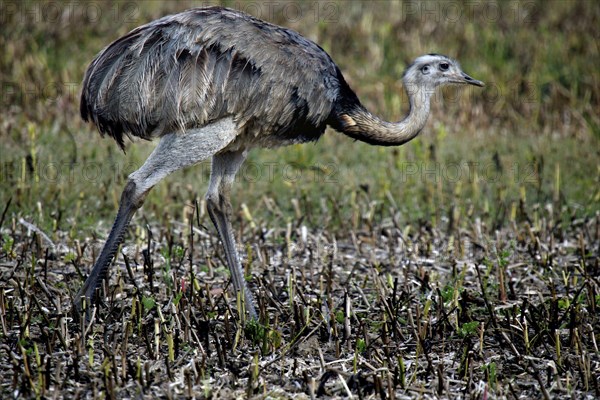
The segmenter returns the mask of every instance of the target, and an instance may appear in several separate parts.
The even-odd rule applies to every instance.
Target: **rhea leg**
[[[136,189],[136,182],[130,179],[122,193],[118,213],[108,238],[88,277],[74,299],[74,304],[76,316],[81,315],[84,297],[88,307],[95,301],[95,292],[108,273],[109,266],[120,243],[122,242],[124,234],[129,223],[136,210],[140,207],[144,199],[144,194],[140,194]]]
[[[108,238],[90,274],[74,299],[74,305],[77,316],[81,315],[83,299],[89,304],[95,302],[95,293],[102,281],[106,276],[112,260],[122,240],[128,225],[134,213],[142,205],[146,195],[152,187],[169,174],[183,168],[197,163],[210,157],[228,145],[236,136],[235,125],[231,119],[224,119],[199,129],[191,130],[184,133],[170,134],[163,136],[155,149],[141,168],[130,175],[126,186],[121,197],[118,213]]]
[[[230,219],[232,212],[232,207],[230,201],[230,191],[236,174],[246,157],[245,151],[238,151],[222,153],[215,155],[212,160],[211,174],[209,187],[206,196],[208,213],[219,234],[225,248],[226,258],[231,274],[235,290],[241,293],[245,303],[245,307],[251,318],[257,319],[254,299],[248,287],[244,278],[244,274],[235,245],[235,241],[231,224]]]

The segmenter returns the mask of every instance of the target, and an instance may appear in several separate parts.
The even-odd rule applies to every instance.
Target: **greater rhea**
[[[95,124],[102,135],[109,134],[123,149],[125,136],[134,136],[149,140],[159,138],[159,143],[140,169],[131,174],[122,193],[116,219],[107,240],[88,277],[74,300],[76,313],[81,316],[84,299],[88,305],[96,301],[96,292],[104,278],[131,219],[152,187],[173,172],[212,157],[210,181],[206,195],[208,213],[222,241],[235,290],[239,291],[251,318],[257,318],[254,298],[246,284],[230,221],[231,212],[230,191],[236,174],[251,148],[277,146],[316,141],[328,126],[354,139],[375,145],[392,146],[402,145],[417,136],[425,125],[430,111],[430,99],[438,86],[449,84],[484,85],[463,72],[458,62],[444,55],[430,54],[418,57],[406,70],[402,79],[410,104],[409,114],[399,122],[387,122],[370,113],[361,103],[330,56],[318,45],[292,30],[268,23],[238,11],[217,7],[193,9],[161,18],[135,29],[103,49],[90,64],[84,76],[80,107],[82,118]]]

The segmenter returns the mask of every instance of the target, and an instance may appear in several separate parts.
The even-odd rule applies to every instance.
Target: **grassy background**
[[[399,205],[406,221],[437,218],[452,206],[490,218],[511,210],[522,197],[530,204],[556,202],[556,211],[588,216],[598,210],[600,177],[598,49],[593,38],[598,36],[599,7],[593,2],[505,2],[467,5],[459,2],[440,3],[354,2],[224,3],[295,29],[321,44],[334,58],[367,107],[390,121],[403,118],[407,102],[399,81],[404,67],[416,56],[429,52],[448,54],[460,60],[466,72],[488,84],[485,88],[448,89],[435,98],[433,114],[422,136],[401,148],[387,149],[354,142],[333,131],[316,144],[253,152],[236,185],[234,197],[238,207],[243,201],[251,212],[265,218],[264,196],[272,198],[285,214],[293,212],[292,198],[315,216],[313,223],[342,232],[354,207],[381,207],[383,214],[391,200]],[[110,139],[101,140],[92,126],[81,123],[78,113],[80,82],[87,64],[100,49],[133,27],[157,17],[195,5],[191,2],[118,3],[3,2],[0,69],[2,84],[0,208],[12,199],[8,216],[22,215],[47,230],[71,228],[76,239],[111,220],[126,175],[139,167],[154,144],[144,143],[130,144],[124,156]],[[183,205],[204,194],[209,166],[179,172],[156,187],[144,206],[144,214],[164,209],[178,217]]]
[[[372,147],[330,131],[316,144],[252,151],[234,186],[234,227],[246,245],[246,267],[254,269],[252,285],[260,289],[260,304],[269,306],[263,352],[287,361],[315,367],[303,378],[297,373],[281,390],[312,393],[313,375],[325,371],[308,339],[325,348],[325,359],[362,355],[378,369],[366,379],[379,387],[395,366],[394,384],[386,386],[393,393],[398,368],[410,361],[412,393],[434,393],[433,375],[473,391],[471,383],[484,380],[497,395],[539,396],[540,371],[559,383],[552,393],[598,396],[598,352],[592,332],[597,332],[600,183],[600,94],[598,47],[600,8],[595,1],[468,2],[314,1],[236,2],[221,3],[297,30],[327,49],[366,106],[390,121],[402,118],[408,103],[399,80],[406,65],[418,55],[437,51],[459,59],[466,73],[487,83],[486,88],[447,88],[435,98],[428,126],[418,138],[399,148]],[[145,329],[155,329],[157,304],[171,304],[178,278],[187,279],[183,255],[190,246],[188,226],[196,199],[201,203],[208,179],[209,163],[175,173],[156,186],[135,218],[123,248],[138,262],[147,239],[146,223],[154,233],[158,285],[144,283],[134,291],[121,268],[114,268],[112,298],[100,318],[117,323],[99,324],[82,334],[66,315],[73,294],[109,230],[126,177],[143,163],[155,144],[144,142],[128,143],[126,155],[78,117],[80,82],[88,63],[105,45],[144,22],[206,2],[4,2],[0,3],[0,144],[0,318],[3,323],[0,366],[8,371],[0,385],[7,397],[17,389],[32,396],[43,392],[44,369],[37,350],[57,374],[51,381],[56,394],[67,396],[112,388],[109,377],[118,371],[130,397],[139,394],[138,382],[149,397],[170,395],[174,380],[164,354],[154,354]],[[204,274],[207,297],[184,295],[180,306],[172,308],[161,327],[163,351],[175,321],[191,309],[208,328],[206,349],[222,349],[231,361],[225,364],[212,353],[197,374],[205,380],[233,379],[259,365],[252,356],[260,344],[235,336],[235,320],[226,300],[210,292],[227,281],[220,248],[202,206],[199,219],[211,234],[197,237],[194,257],[198,274]],[[285,382],[267,363],[260,382],[252,371],[247,386],[251,395]],[[173,370],[182,373],[199,344],[186,329]],[[19,222],[21,218],[36,226],[58,245],[55,252],[43,254],[44,243]],[[141,294],[153,304],[123,324],[118,321]],[[348,292],[355,309],[351,316],[340,302]],[[130,334],[132,320],[136,327],[128,346],[110,352]],[[516,328],[523,319],[531,328],[531,339]],[[122,350],[122,360],[138,365],[117,368],[115,358]],[[472,362],[473,342],[480,340],[479,358]],[[516,343],[514,353],[538,358],[513,357],[505,343]],[[432,369],[427,347],[442,369]],[[352,336],[336,334],[352,324]],[[148,377],[150,367],[156,368],[156,382]],[[308,241],[302,238],[302,225],[308,227]],[[474,242],[472,250],[462,248],[465,240]],[[496,377],[494,359],[504,375]],[[56,334],[72,339],[59,344]],[[398,309],[383,309],[387,301]],[[333,393],[346,395],[340,385]]]

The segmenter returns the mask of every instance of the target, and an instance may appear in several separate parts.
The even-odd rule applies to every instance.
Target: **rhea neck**
[[[410,141],[418,135],[426,124],[430,111],[430,101],[435,88],[428,88],[420,87],[411,81],[405,79],[403,83],[409,99],[409,111],[405,118],[397,122],[386,122],[370,112],[363,106],[358,101],[344,111],[337,114],[340,125],[339,130],[352,138],[372,144],[386,146],[398,146]]]

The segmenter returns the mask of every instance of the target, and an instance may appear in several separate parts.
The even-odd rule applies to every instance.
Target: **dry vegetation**
[[[152,144],[129,144],[126,156],[78,119],[78,86],[87,64],[103,46],[135,26],[162,15],[196,5],[190,2],[4,2],[0,3],[0,102],[0,398],[244,398],[356,397],[361,398],[600,398],[600,115],[599,53],[595,44],[599,36],[600,7],[594,2],[280,2],[225,3],[298,30],[318,42],[332,55],[367,106],[389,119],[401,118],[406,103],[397,80],[407,62],[421,53],[438,52],[456,56],[471,75],[488,83],[486,91],[446,91],[437,99],[426,133],[400,149],[374,148],[330,132],[317,144],[253,153],[242,171],[234,193],[236,231],[250,284],[259,299],[260,323],[244,321],[232,293],[222,248],[204,210],[202,196],[207,176],[207,164],[174,175],[155,188],[133,222],[104,289],[105,298],[89,323],[71,318],[72,297],[88,273],[108,231],[126,175],[140,165]]]

